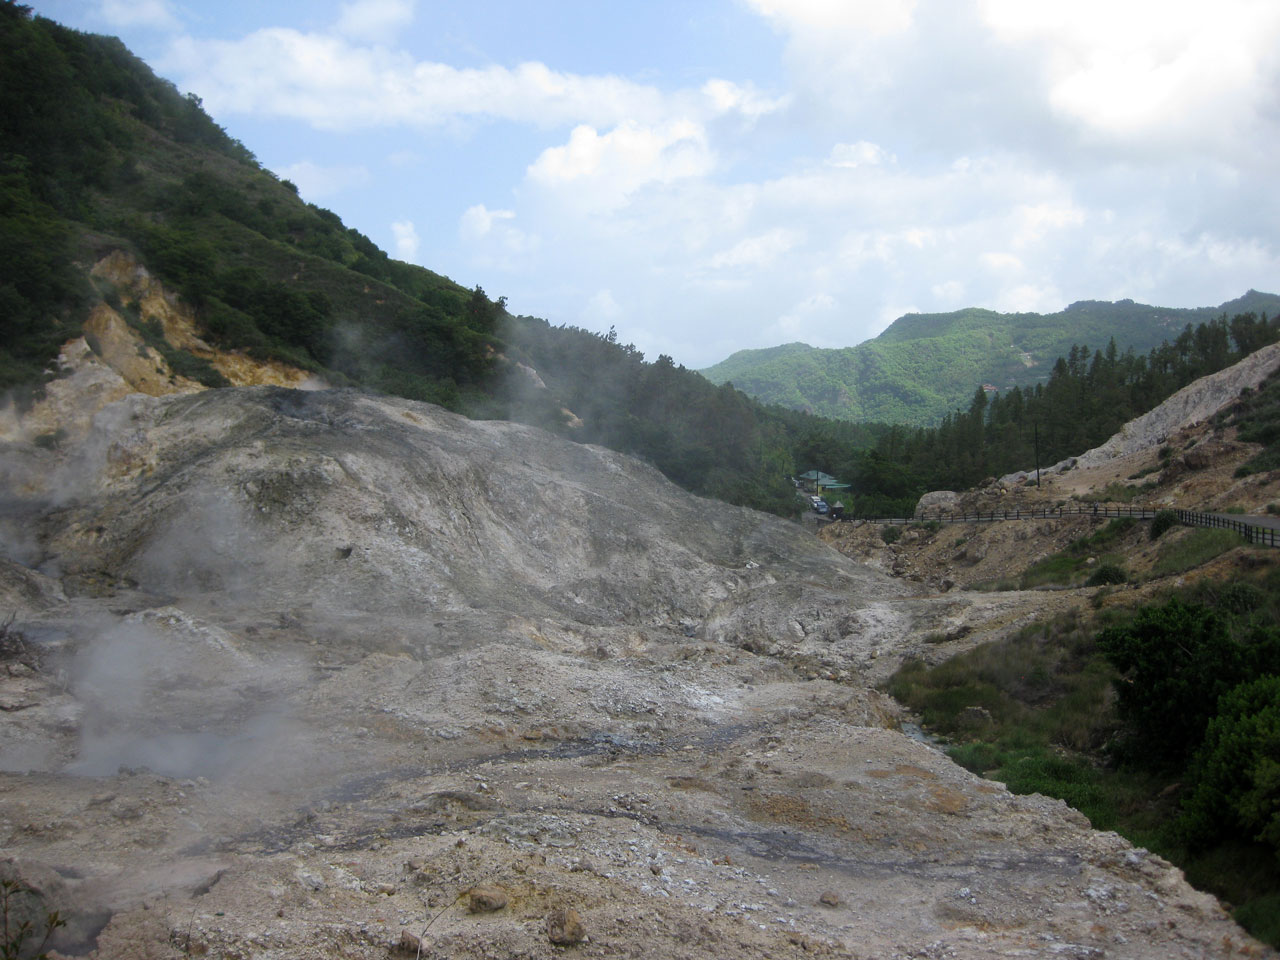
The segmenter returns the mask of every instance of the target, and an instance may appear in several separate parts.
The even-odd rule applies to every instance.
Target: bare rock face
[[[915,515],[940,512],[945,514],[955,512],[960,508],[960,494],[954,491],[932,491],[922,495],[915,508]]]
[[[2,588],[19,642],[0,671],[0,844],[34,877],[59,877],[58,899],[85,920],[69,955],[314,957],[551,957],[568,949],[620,956],[1200,956],[1235,947],[1258,951],[1212,899],[1194,892],[1169,864],[1089,825],[1061,802],[1012,795],[896,730],[897,706],[872,687],[913,635],[937,629],[955,599],[927,597],[826,547],[796,524],[688,495],[636,460],[506,423],[468,421],[423,404],[345,392],[301,392],[263,386],[157,398],[134,394],[104,408],[79,442],[39,446],[19,430],[5,446]]]

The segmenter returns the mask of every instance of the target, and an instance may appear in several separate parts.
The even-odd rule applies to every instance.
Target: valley
[[[69,921],[56,946],[65,956],[552,956],[568,947],[584,956],[1015,956],[1050,945],[1077,955],[1262,955],[1212,898],[1189,888],[1176,867],[1105,832],[1056,799],[1015,796],[903,732],[904,710],[878,688],[906,658],[929,648],[942,657],[1046,614],[1043,593],[975,594],[899,573],[882,546],[849,560],[791,522],[691,496],[635,460],[508,423],[474,422],[410,400],[263,386],[124,398],[104,405],[78,439],[45,446],[9,433],[5,449],[10,555],[24,534],[22,562],[4,561],[4,605],[13,612],[6,666],[0,810],[8,870]],[[63,379],[92,393],[44,402],[92,411],[103,373]],[[496,909],[466,905],[491,886]]]

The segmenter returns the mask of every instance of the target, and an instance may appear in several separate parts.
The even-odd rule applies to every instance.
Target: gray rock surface
[[[844,557],[789,522],[689,496],[637,461],[508,423],[470,422],[422,404],[350,393],[251,388],[158,399],[133,395],[103,409],[82,441],[51,452],[17,432],[3,450],[8,492],[0,587],[32,656],[7,659],[0,683],[0,844],[32,876],[63,878],[58,893],[84,920],[75,953],[109,957],[225,956],[342,958],[527,956],[778,957],[1202,956],[1252,944],[1212,899],[1189,889],[1176,869],[1044,797],[1015,797],[897,730],[898,707],[872,686],[941,617],[960,618],[968,600],[913,595],[912,588]],[[505,907],[471,913],[468,892],[500,887]]]
[[[914,511],[915,515],[938,512],[949,513],[958,510],[960,503],[960,494],[954,491],[932,491],[924,494],[918,501]]]

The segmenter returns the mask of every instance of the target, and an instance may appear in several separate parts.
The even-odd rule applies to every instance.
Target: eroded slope
[[[159,399],[134,395],[102,411],[83,444],[62,451],[19,442],[6,447],[8,554],[0,584],[15,619],[2,685],[0,837],[24,876],[74,917],[61,950],[103,956],[428,957],[553,956],[567,947],[588,956],[792,956],[1207,955],[1249,945],[1214,902],[1189,890],[1176,870],[1110,835],[1098,835],[1061,803],[1011,796],[895,730],[897,709],[867,681],[949,598],[934,598],[836,553],[792,523],[689,496],[637,461],[505,423],[473,423],[420,404],[349,393],[250,388]],[[507,905],[469,914],[466,890],[496,884]]]

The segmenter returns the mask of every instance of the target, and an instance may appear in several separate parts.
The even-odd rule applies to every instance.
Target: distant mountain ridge
[[[700,373],[718,385],[728,382],[761,401],[838,419],[930,425],[957,407],[966,407],[976,388],[985,383],[1004,389],[1015,385],[1027,386],[1046,380],[1057,357],[1066,356],[1075,344],[1103,350],[1114,336],[1118,350],[1141,354],[1167,340],[1174,340],[1188,324],[1195,325],[1222,316],[1251,312],[1273,316],[1280,312],[1280,296],[1251,290],[1241,297],[1219,305],[1196,308],[1168,308],[1121,301],[1077,301],[1056,314],[1004,313],[973,307],[948,313],[906,314],[875,338],[852,347],[824,349],[797,342],[764,349],[740,351]]]

